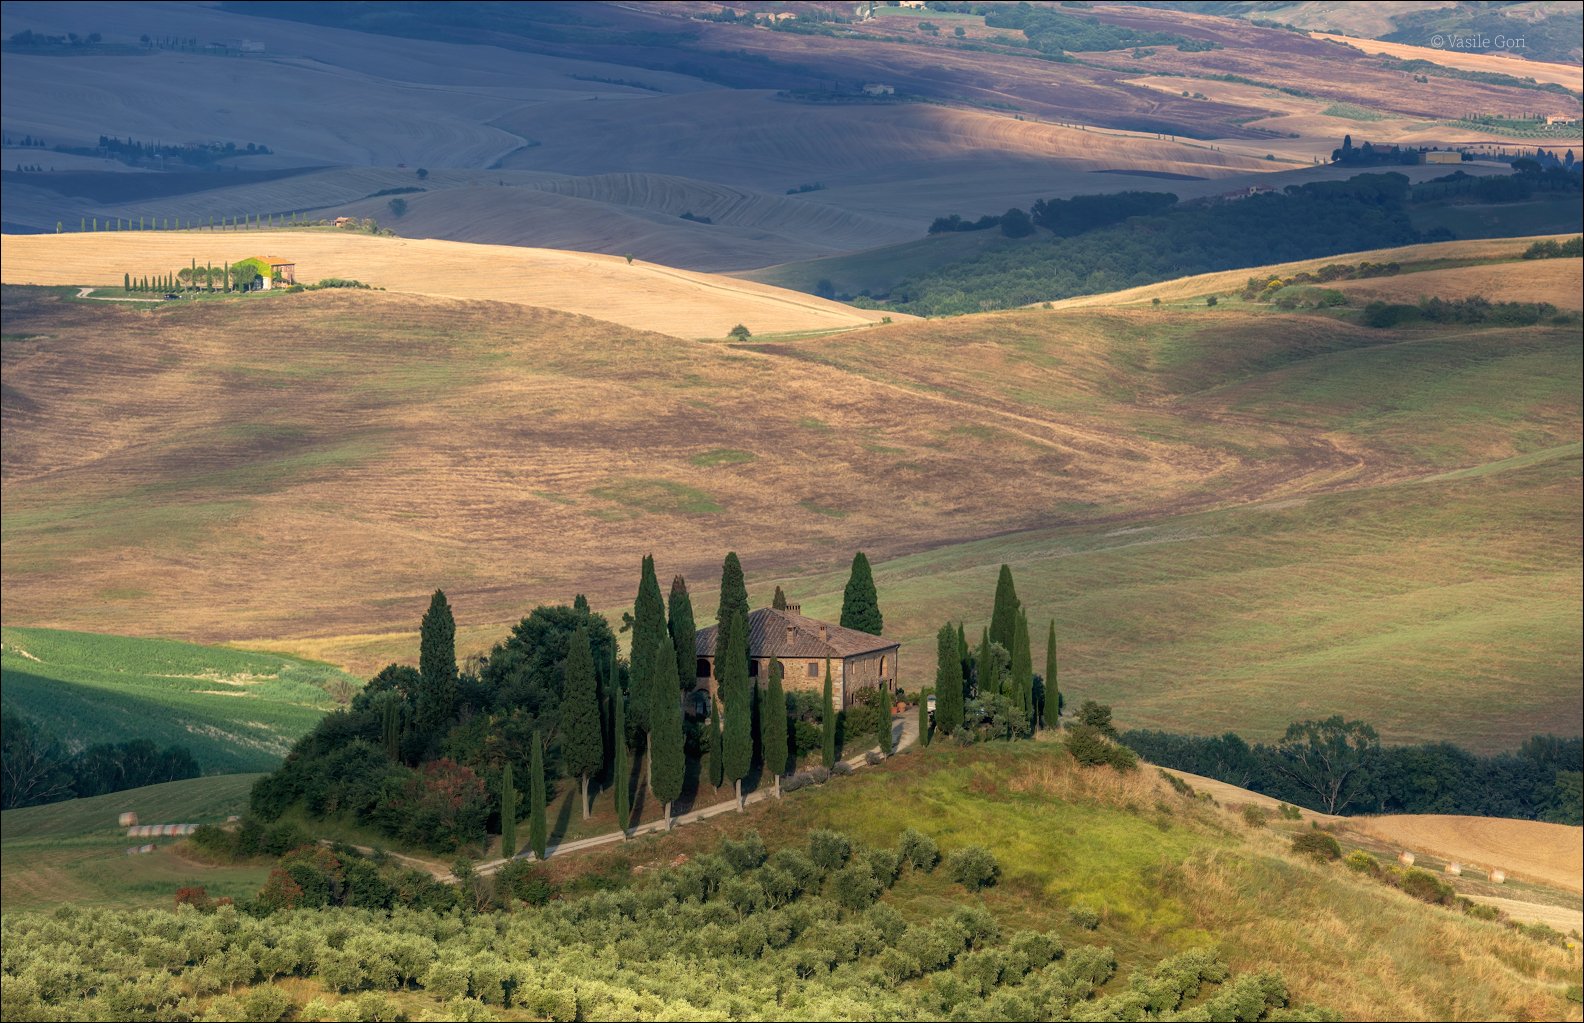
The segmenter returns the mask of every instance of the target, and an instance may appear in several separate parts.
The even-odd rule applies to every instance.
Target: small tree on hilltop
[[[744,325],[739,323],[730,330],[727,335],[728,339],[739,341],[744,341],[749,339],[752,335],[748,328]]]
[[[876,589],[867,557],[860,550],[853,558],[849,579],[845,588],[840,623],[844,628],[850,628],[873,635],[881,635],[883,627],[883,617],[879,608]]]

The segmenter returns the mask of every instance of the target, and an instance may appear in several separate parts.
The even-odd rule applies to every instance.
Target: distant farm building
[[[894,95],[896,89],[892,85],[880,83],[869,83],[862,86],[864,94],[873,96]]]
[[[897,676],[898,642],[803,616],[797,604],[783,610],[764,608],[750,612],[747,619],[750,680],[756,685],[768,685],[771,661],[780,660],[783,670],[783,685],[787,691],[822,691],[827,666],[833,681],[833,698],[837,708],[849,708],[863,691],[884,684],[894,687]],[[699,629],[696,639],[696,673],[699,692],[714,693],[716,686],[715,656],[717,625]],[[702,695],[689,710],[708,712]]]
[[[1423,154],[1424,164],[1458,164],[1462,162],[1462,154],[1456,151],[1431,150]]]
[[[1546,125],[1570,125],[1578,123],[1579,119],[1577,117],[1569,115],[1548,115],[1545,119]]]
[[[335,217],[334,224],[335,228],[343,228],[355,226],[356,222],[355,218],[343,216]]]
[[[279,257],[261,257],[261,261],[269,267],[269,273],[261,276],[261,290],[268,290],[275,284],[286,286],[295,285],[295,262]]]

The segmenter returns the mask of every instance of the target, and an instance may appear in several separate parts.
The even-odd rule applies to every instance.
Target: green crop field
[[[350,694],[353,681],[337,668],[292,657],[183,643],[44,629],[6,627],[0,652],[5,709],[31,718],[69,742],[84,745],[141,738],[188,747],[207,774],[272,769],[297,737],[304,734],[334,702],[327,688]]]
[[[238,898],[254,893],[268,871],[266,866],[249,865],[214,867],[177,856],[174,838],[129,838],[117,822],[120,813],[135,812],[143,824],[218,823],[245,810],[249,791],[258,774],[233,774],[180,781],[47,805],[4,811],[0,816],[0,852],[4,856],[3,900],[7,913],[66,905],[95,905],[123,907],[169,907],[175,889],[188,884],[205,884],[214,895]],[[154,843],[153,853],[128,855],[126,848]]]

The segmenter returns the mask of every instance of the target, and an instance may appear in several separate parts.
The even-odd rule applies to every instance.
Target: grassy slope
[[[973,843],[991,848],[1004,870],[1002,882],[980,900],[1004,926],[1056,930],[1069,943],[1110,944],[1128,969],[1189,948],[1217,947],[1236,971],[1279,970],[1297,1002],[1311,1001],[1343,1012],[1347,1018],[1376,1018],[1388,1005],[1393,1019],[1578,1018],[1577,1009],[1563,1003],[1563,985],[1578,978],[1568,954],[1358,879],[1340,866],[1317,866],[1288,856],[1286,831],[1249,831],[1230,814],[1173,793],[1153,772],[1080,771],[1050,743],[955,750],[939,744],[823,787],[794,793],[779,803],[633,843],[617,851],[550,864],[573,887],[625,883],[634,864],[667,862],[678,852],[707,851],[722,834],[756,828],[771,848],[801,844],[812,827],[833,827],[876,845],[893,845],[904,826],[935,836],[944,853]],[[911,920],[935,919],[966,896],[939,873],[905,881],[887,898]],[[1099,910],[1103,923],[1093,934],[1075,928],[1066,915],[1073,905]]]
[[[279,655],[200,646],[186,643],[41,629],[7,627],[3,632],[4,707],[31,718],[72,743],[121,742],[133,737],[188,747],[208,774],[272,768],[297,737],[305,733],[333,703],[323,686],[347,676],[334,667]]]
[[[141,823],[217,823],[245,809],[249,790],[259,774],[236,774],[174,782],[90,798],[7,811],[0,815],[0,849],[6,866],[0,875],[6,912],[52,908],[62,904],[128,907],[169,907],[175,888],[190,884],[205,884],[212,895],[237,898],[252,894],[263,881],[268,868],[255,865],[216,867],[186,859],[174,852],[175,839],[129,839],[116,822],[120,812],[137,812]],[[124,849],[150,841],[157,846],[154,853],[128,856]]]

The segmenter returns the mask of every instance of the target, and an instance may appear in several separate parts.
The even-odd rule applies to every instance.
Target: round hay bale
[[[1461,864],[1454,862],[1448,862],[1445,866],[1445,873],[1455,876],[1460,876],[1462,872]]]
[[[122,812],[118,818],[118,826],[123,827],[131,827],[138,824],[138,814],[134,812]]]
[[[1492,869],[1489,874],[1489,879],[1492,883],[1499,884],[1504,884],[1506,876],[1504,871]]]
[[[1415,862],[1415,857],[1413,853],[1405,851],[1399,854],[1398,860],[1405,866],[1413,866]]]

